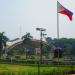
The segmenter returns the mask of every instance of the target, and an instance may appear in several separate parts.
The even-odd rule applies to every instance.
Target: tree
[[[54,42],[54,41],[51,37],[47,37],[46,40],[48,48],[50,49],[55,47]]]
[[[23,43],[27,43],[33,39],[33,38],[30,33],[27,33],[23,36],[22,37]]]
[[[56,48],[55,47],[53,39],[50,37],[48,37],[44,40],[46,40],[46,47],[45,45],[46,49],[44,48],[45,49],[46,57],[47,58],[49,58],[49,55],[52,54],[52,49]]]
[[[29,44],[32,40],[33,38],[30,33],[26,33],[23,37],[22,35],[23,45],[25,44]],[[27,48],[25,48],[26,56],[26,60],[27,58]]]
[[[2,51],[5,46],[6,48],[6,43],[9,39],[8,40],[7,36],[4,35],[4,32],[0,32],[0,56],[1,58]]]
[[[63,49],[57,48],[54,50],[54,58],[62,58],[63,53],[62,50]]]

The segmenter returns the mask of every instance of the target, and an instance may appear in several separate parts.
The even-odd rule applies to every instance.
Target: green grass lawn
[[[34,75],[38,74],[38,67],[36,66],[26,66],[22,65],[10,64],[5,64],[1,63],[0,66],[0,75]],[[62,72],[70,71],[72,69],[68,66],[69,67],[65,66],[67,67],[59,67],[59,69],[56,67],[48,65],[44,65],[46,66],[41,66],[40,68],[40,72],[42,75],[46,75],[50,73],[54,73],[58,71],[58,69],[61,73]],[[75,68],[73,68],[74,69],[75,71]]]

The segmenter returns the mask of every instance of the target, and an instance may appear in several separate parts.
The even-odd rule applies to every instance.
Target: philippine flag
[[[70,19],[71,22],[72,20],[73,13],[69,10],[67,9],[58,2],[57,3],[57,12],[65,15],[69,17],[68,18]]]

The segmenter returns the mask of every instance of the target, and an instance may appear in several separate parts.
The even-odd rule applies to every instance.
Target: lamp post
[[[38,64],[38,75],[40,75],[40,63],[41,62],[42,64],[42,50],[43,44],[42,40],[44,35],[44,31],[46,31],[46,29],[40,28],[36,28],[37,31],[40,31],[40,51],[41,49],[40,53],[40,62],[39,61]]]

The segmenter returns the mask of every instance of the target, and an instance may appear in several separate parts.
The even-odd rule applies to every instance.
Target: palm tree
[[[22,35],[23,44],[29,44],[32,40],[33,38],[30,33],[26,33],[23,37]],[[26,56],[26,60],[27,58],[27,49],[25,47]]]
[[[4,32],[0,32],[0,56],[1,58],[2,51],[5,46],[6,48],[6,43],[9,39],[4,35]]]

